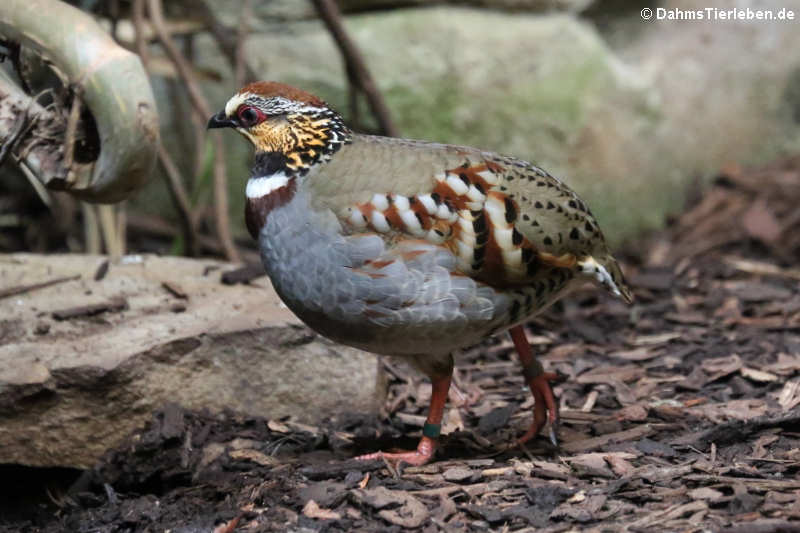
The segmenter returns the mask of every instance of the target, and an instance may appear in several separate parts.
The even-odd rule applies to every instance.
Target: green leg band
[[[423,427],[422,433],[424,437],[428,437],[433,439],[438,438],[441,432],[441,424],[433,424],[426,422]]]

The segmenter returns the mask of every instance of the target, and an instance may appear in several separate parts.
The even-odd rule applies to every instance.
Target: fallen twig
[[[55,311],[52,313],[52,317],[57,320],[66,320],[79,317],[92,316],[109,311],[114,312],[124,310],[129,306],[124,298],[118,297],[103,303],[79,306]]]
[[[221,282],[226,285],[243,284],[248,283],[254,279],[264,276],[266,273],[261,263],[253,263],[231,271],[224,272],[221,277]]]
[[[48,287],[69,281],[80,279],[81,275],[72,275],[74,276],[61,277],[43,282],[12,287],[0,290],[0,298],[4,298],[29,292],[35,290]]]

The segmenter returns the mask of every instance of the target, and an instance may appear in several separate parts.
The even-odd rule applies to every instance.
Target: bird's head
[[[208,128],[232,127],[252,142],[257,154],[268,154],[272,161],[278,161],[288,173],[305,173],[317,162],[328,160],[343,144],[349,142],[350,134],[340,115],[330,108],[324,101],[309,93],[281,83],[261,81],[248,84],[227,101],[224,109],[209,120]]]

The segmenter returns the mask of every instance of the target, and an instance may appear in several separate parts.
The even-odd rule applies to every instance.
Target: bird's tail
[[[597,259],[592,256],[588,256],[578,262],[578,266],[584,274],[594,278],[610,292],[623,300],[629,304],[633,302],[634,298],[632,291],[628,285],[616,259],[610,253],[599,259]]]

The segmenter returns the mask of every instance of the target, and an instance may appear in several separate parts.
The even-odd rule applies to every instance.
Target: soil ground
[[[666,232],[630,250],[625,267],[638,299],[631,308],[596,291],[583,291],[529,323],[528,333],[545,366],[567,377],[555,389],[562,410],[558,449],[542,437],[521,448],[510,444],[530,424],[532,400],[522,381],[509,338],[502,335],[460,355],[440,451],[432,465],[395,469],[382,461],[358,462],[348,458],[380,449],[415,447],[431,393],[427,381],[398,361],[384,360],[390,391],[380,417],[345,413],[314,428],[288,420],[245,417],[232,413],[189,412],[171,404],[154,414],[152,421],[116,450],[110,450],[92,471],[38,470],[6,465],[0,471],[0,530],[32,532],[129,532],[348,531],[675,531],[800,532],[800,270],[796,269],[800,258],[800,162],[796,158],[750,173],[732,169]]]

